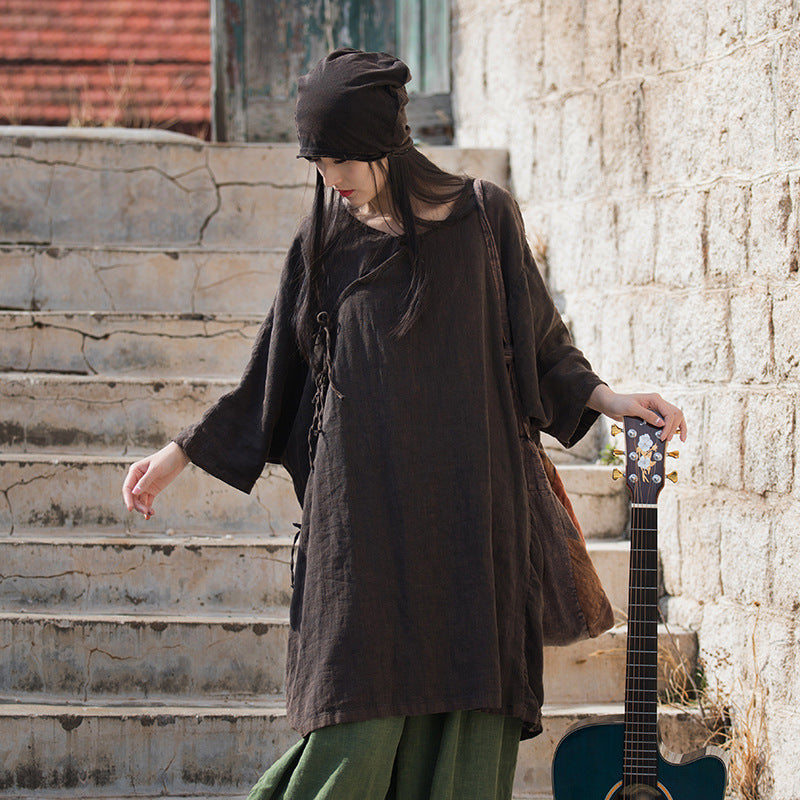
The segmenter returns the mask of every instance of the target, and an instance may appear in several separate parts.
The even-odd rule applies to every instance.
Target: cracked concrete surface
[[[61,709],[29,703],[11,706],[8,713],[0,713],[0,736],[8,757],[0,769],[0,784],[42,797],[48,790],[57,790],[69,785],[81,785],[81,797],[90,797],[99,790],[105,796],[208,795],[210,786],[245,793],[268,765],[298,740],[298,735],[291,730],[277,700],[262,702],[256,709],[230,699],[224,708],[200,704],[195,707],[183,707],[176,698],[174,703],[159,705],[137,703],[111,708],[90,705],[74,708],[66,716]],[[49,741],[47,750],[31,749],[30,742]],[[18,782],[20,776],[26,777],[21,786]]]
[[[0,612],[0,640],[12,643],[0,662],[0,692],[7,694],[36,691],[80,698],[85,701],[103,696],[123,694],[156,699],[160,695],[266,695],[281,692],[283,683],[283,659],[288,631],[288,620],[264,616],[248,617],[240,613],[235,620],[241,624],[230,626],[231,616],[206,613],[199,617],[155,615],[87,614],[52,615]]]
[[[0,335],[4,339],[0,354],[0,372],[28,372],[85,375],[139,375],[146,377],[185,375],[195,377],[238,377],[245,365],[261,320],[258,316],[214,316],[199,314],[150,314],[75,312],[0,312]]]
[[[121,613],[152,613],[161,612],[195,614],[218,611],[234,614],[278,614],[277,608],[288,606],[291,593],[289,568],[291,545],[290,538],[241,537],[189,537],[178,534],[168,537],[100,537],[77,533],[69,537],[55,532],[51,535],[0,537],[0,607],[11,611],[34,610],[45,607],[53,611],[117,611]]]
[[[122,247],[118,245],[107,247],[79,245],[43,246],[26,245],[19,248],[0,247],[0,309],[43,311],[100,311],[173,313],[177,310],[192,313],[228,313],[234,308],[236,313],[266,315],[277,287],[285,253],[285,247],[248,248],[242,245],[203,249],[193,248]]]
[[[7,242],[59,244],[81,243],[112,245],[147,241],[176,247],[203,246],[236,241],[264,246],[288,246],[303,208],[310,201],[308,165],[298,163],[288,148],[267,146],[216,152],[213,147],[122,143],[41,139],[0,152],[0,180],[6,190],[0,204],[3,219],[2,240]]]
[[[0,376],[3,395],[3,418],[0,428],[6,452],[113,453],[121,454],[158,449],[191,420],[199,418],[207,407],[235,384],[227,379],[175,379],[153,380],[123,377],[93,376],[31,375],[20,373],[7,373]]]
[[[129,530],[155,533],[175,530],[286,536],[299,517],[299,507],[288,474],[279,467],[266,468],[249,498],[191,466],[156,503],[156,516],[148,522],[129,512],[122,505],[121,485],[127,470],[134,457],[24,454],[6,453],[0,457],[0,494],[5,502],[0,501],[0,535],[51,529],[83,530],[96,532]]]

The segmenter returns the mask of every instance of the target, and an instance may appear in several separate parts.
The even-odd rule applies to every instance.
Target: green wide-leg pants
[[[422,716],[396,717],[335,725],[314,731],[285,753],[262,777],[248,796],[248,800],[510,800],[521,730],[521,720],[475,711],[463,711]]]

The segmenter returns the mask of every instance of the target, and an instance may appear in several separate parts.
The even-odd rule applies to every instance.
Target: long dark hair
[[[372,163],[373,169],[386,169],[391,207],[383,212],[402,224],[402,241],[408,252],[411,268],[411,281],[406,297],[405,309],[394,329],[395,335],[402,336],[409,330],[421,312],[430,278],[430,271],[419,253],[419,228],[426,223],[414,215],[414,204],[433,206],[453,202],[461,193],[468,179],[442,170],[414,147],[404,153],[388,156],[386,168],[379,162]],[[348,212],[342,200],[332,190],[326,195],[323,178],[318,172],[310,220],[311,227],[305,261],[305,269],[294,318],[297,339],[301,352],[311,364],[315,337],[319,327],[317,316],[321,312],[326,257]]]

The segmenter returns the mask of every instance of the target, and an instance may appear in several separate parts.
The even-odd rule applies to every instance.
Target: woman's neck
[[[377,230],[397,236],[403,235],[403,227],[401,222],[384,210],[366,205],[359,208],[350,209],[352,215],[364,224]]]
[[[394,235],[399,236],[403,234],[403,226],[397,215],[387,212],[387,203],[383,202],[375,202],[355,209],[351,209],[351,213],[364,224],[377,230]],[[416,219],[426,222],[439,222],[448,218],[455,204],[455,200],[435,204],[425,203],[412,198],[412,208]]]

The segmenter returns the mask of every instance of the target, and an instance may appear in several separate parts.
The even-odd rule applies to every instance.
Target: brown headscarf
[[[405,86],[411,77],[408,67],[399,59],[386,53],[370,53],[343,47],[333,52],[319,62],[312,71],[299,79],[295,118],[300,148],[299,157],[311,158],[326,157],[348,160],[372,161],[391,154],[404,152],[413,146],[405,110],[408,98]]]

